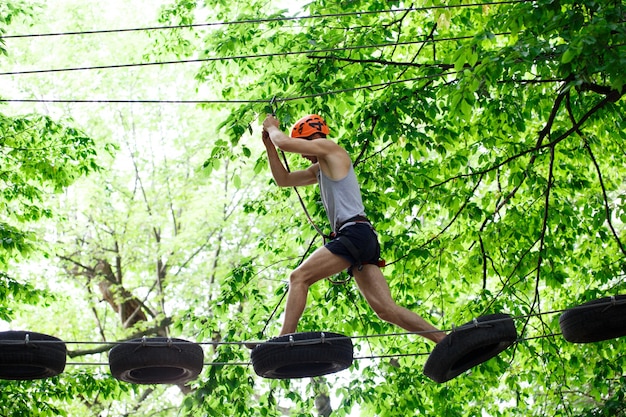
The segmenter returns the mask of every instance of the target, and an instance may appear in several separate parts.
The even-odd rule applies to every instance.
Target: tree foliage
[[[309,415],[330,399],[336,415],[590,416],[623,415],[624,354],[620,339],[585,345],[570,345],[559,335],[558,312],[591,299],[624,292],[626,195],[621,181],[626,163],[624,109],[626,10],[621,1],[515,1],[480,5],[429,0],[418,7],[399,1],[316,1],[305,4],[295,17],[254,0],[246,2],[180,0],[161,8],[160,23],[179,28],[151,33],[149,49],[121,48],[117,56],[155,61],[200,58],[201,68],[176,72],[165,65],[154,73],[125,71],[75,91],[117,93],[121,84],[137,98],[174,91],[194,94],[178,77],[194,78],[196,89],[230,103],[227,111],[208,104],[194,111],[160,105],[139,110],[132,104],[85,114],[75,108],[66,109],[95,130],[89,136],[39,115],[1,119],[3,168],[16,188],[3,194],[7,237],[24,252],[33,237],[18,228],[25,221],[40,221],[51,215],[53,206],[66,217],[55,225],[57,259],[46,267],[55,276],[47,287],[15,287],[8,274],[4,291],[16,302],[40,303],[24,311],[14,323],[44,323],[67,340],[113,341],[143,335],[174,335],[204,343],[207,365],[200,378],[186,387],[132,387],[114,380],[100,368],[72,369],[55,383],[6,383],[3,400],[23,390],[47,393],[18,405],[27,411],[43,400],[51,409],[40,414],[109,415],[119,412],[152,415]],[[313,380],[267,381],[254,376],[247,350],[236,342],[273,336],[278,331],[288,272],[322,242],[302,208],[319,227],[326,228],[316,186],[296,191],[273,185],[261,147],[259,115],[275,111],[285,130],[303,113],[321,113],[331,125],[331,136],[352,155],[368,214],[377,228],[388,265],[384,270],[396,300],[446,330],[483,314],[505,312],[514,316],[520,341],[497,357],[446,383],[438,386],[420,372],[431,345],[376,319],[351,282],[341,285],[323,282],[314,286],[299,330],[329,330],[355,336],[355,365],[347,372]],[[119,147],[117,161],[96,155],[90,136],[105,138]],[[95,342],[93,349],[70,349],[73,357],[104,361],[107,350]],[[43,191],[63,188],[91,170],[93,179],[75,185],[60,199]],[[76,314],[60,327],[52,318],[68,308]],[[222,26],[194,26],[202,15]],[[298,158],[288,157],[291,170],[304,166]],[[45,92],[60,88],[53,82],[37,86]],[[91,57],[93,44],[75,49]]]
[[[286,21],[254,13],[261,5],[252,4],[249,13],[222,1],[210,3],[224,21],[267,20],[255,25],[231,25],[207,35],[206,57],[234,57],[209,61],[197,75],[202,83],[224,76],[231,84],[222,93],[225,99],[273,100],[286,130],[301,112],[321,112],[335,129],[333,136],[353,155],[364,189],[369,214],[381,234],[384,255],[394,262],[385,270],[397,298],[444,327],[496,310],[515,314],[521,339],[511,354],[472,373],[472,378],[451,382],[445,388],[446,403],[436,400],[442,391],[421,379],[412,385],[424,387],[423,399],[417,399],[398,385],[409,386],[383,370],[360,370],[374,381],[391,380],[363,393],[363,379],[354,379],[345,398],[346,404],[360,403],[361,408],[379,416],[404,404],[403,414],[440,410],[449,415],[475,415],[481,412],[542,415],[547,408],[567,415],[603,402],[600,395],[566,388],[584,383],[605,362],[593,347],[576,352],[556,339],[558,316],[541,313],[561,309],[597,296],[622,291],[624,259],[620,174],[623,166],[624,7],[618,2],[521,2],[469,7],[434,2],[414,10],[402,2],[311,2],[302,14],[318,18]],[[318,328],[332,317],[343,317],[334,327],[353,335],[392,332],[374,320],[355,319],[366,310],[358,300],[350,310],[332,287],[313,290],[315,304],[304,318],[303,328]],[[267,107],[253,103],[232,112],[222,125],[234,145]],[[618,391],[620,372],[611,373],[601,385],[607,400]],[[394,351],[392,343],[367,346],[379,354]],[[580,355],[594,358],[590,367],[583,366]],[[422,360],[405,360],[414,372]],[[324,220],[318,208],[310,207],[319,222]],[[479,396],[467,393],[492,386]],[[238,58],[261,53],[263,58]],[[579,366],[570,373],[570,360]],[[316,191],[306,193],[315,202]],[[286,221],[284,233],[292,233]]]
[[[0,284],[3,289],[2,304],[0,308],[5,319],[9,317],[4,315],[10,309],[9,302],[17,299],[23,303],[38,297],[32,285],[22,284],[5,273],[11,260],[27,255],[44,242],[31,229],[31,223],[52,217],[52,211],[47,201],[51,194],[60,191],[76,181],[80,177],[97,170],[99,166],[97,160],[95,144],[91,138],[71,124],[70,120],[58,121],[46,115],[37,114],[17,115],[0,114],[0,213]],[[21,3],[10,3],[2,6],[0,10],[0,22],[4,25],[9,23],[18,16],[30,13]]]
[[[37,223],[55,216],[50,200],[53,195],[61,192],[80,178],[99,169],[97,150],[94,140],[76,126],[72,120],[57,120],[45,114],[0,114],[0,240],[0,320],[9,322],[15,319],[23,305],[36,305],[43,309],[56,298],[54,294],[25,280],[14,266],[35,254],[50,254],[50,248],[44,238],[35,231]],[[52,381],[36,384],[13,384],[2,380],[1,399],[2,415],[67,415],[63,410],[56,407],[49,398],[70,400],[80,384],[75,384],[73,388],[63,385],[54,385]],[[32,7],[22,2],[11,2],[0,5],[0,34],[4,33],[4,27],[20,17],[32,15]],[[0,52],[7,54],[2,40]]]

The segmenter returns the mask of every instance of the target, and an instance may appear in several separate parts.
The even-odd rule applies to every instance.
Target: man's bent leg
[[[369,304],[381,319],[396,325],[410,332],[422,332],[421,335],[437,343],[447,335],[433,326],[415,313],[405,308],[398,306],[392,298],[388,284],[379,267],[375,265],[363,265],[361,272],[354,268],[354,278],[361,292]]]
[[[344,258],[334,254],[324,247],[318,249],[297,268],[291,273],[283,324],[280,335],[282,335],[296,332],[298,323],[305,309],[309,287],[320,280],[340,272],[349,267],[350,262]]]

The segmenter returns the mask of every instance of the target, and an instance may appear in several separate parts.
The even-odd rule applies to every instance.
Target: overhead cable
[[[99,104],[196,104],[266,104],[279,103],[326,96],[367,89],[374,89],[407,82],[414,82],[450,76],[457,74],[457,71],[442,72],[444,73],[385,82],[371,85],[353,87],[339,90],[333,90],[305,95],[288,97],[284,98],[274,97],[271,99],[199,99],[195,100],[187,99],[36,99],[14,98],[4,98],[0,97],[0,103],[4,102],[11,103],[34,103]],[[509,80],[508,82],[518,83],[522,84],[526,83],[535,82],[532,80]],[[562,80],[555,79],[546,81],[555,83],[562,82]]]
[[[272,99],[240,100],[213,99],[201,100],[188,100],[128,99],[55,99],[4,99],[0,97],[0,102],[41,103],[73,103],[84,104],[88,103],[113,104],[217,104],[261,104],[280,103],[326,96],[362,90],[379,88],[401,83],[414,82],[437,78],[456,74],[456,72],[452,71],[443,73],[407,79],[397,80],[363,86],[352,87],[339,90],[335,90],[283,98],[273,97]]]
[[[282,57],[300,55],[319,54],[336,52],[383,48],[415,45],[420,44],[444,42],[472,39],[474,36],[463,36],[433,39],[435,38],[427,37],[422,40],[366,45],[360,45],[343,47],[306,50],[302,51],[297,51],[277,52],[258,54],[201,58],[140,63],[115,64],[111,65],[90,66],[67,68],[45,69],[28,70],[5,72],[0,73],[0,75],[18,75],[48,73],[53,73],[77,71],[113,69],[163,65],[197,63],[265,58]],[[508,32],[503,33],[493,34],[493,36],[501,36],[511,34]]]
[[[440,5],[392,9],[372,11],[360,11],[314,15],[270,18],[248,19],[234,21],[214,22],[203,23],[184,25],[178,25],[158,26],[135,28],[110,29],[81,31],[73,31],[50,33],[7,35],[0,35],[0,39],[9,39],[43,37],[68,36],[117,33],[147,31],[153,31],[179,29],[205,27],[250,24],[256,24],[291,21],[314,19],[321,19],[339,17],[358,16],[379,14],[400,13],[426,11],[432,10],[479,7],[533,2],[535,0],[504,0],[506,1],[461,4],[453,5]]]

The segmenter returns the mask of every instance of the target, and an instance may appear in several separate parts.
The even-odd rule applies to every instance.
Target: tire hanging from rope
[[[0,333],[0,379],[13,380],[31,380],[48,378],[61,374],[64,370],[66,363],[66,346],[63,341],[55,337],[40,333],[23,331],[5,331]]]
[[[197,344],[184,340],[161,337],[151,338],[134,339],[128,342],[116,346],[109,352],[109,364],[111,374],[119,380],[136,384],[183,384],[196,378],[202,370],[204,357],[202,348]]]
[[[568,342],[575,343],[589,343],[602,341],[616,338],[626,336],[626,295],[617,295],[593,300],[567,310],[560,316],[559,323],[563,336]]]
[[[251,360],[256,374],[264,378],[279,379],[303,378],[320,376],[338,372],[350,367],[353,361],[353,345],[350,338],[340,334],[327,332],[305,332],[291,334],[277,337],[255,347],[251,353]]]
[[[262,377],[280,379],[316,376],[337,372],[350,367],[354,359],[352,338],[335,333],[323,332],[308,332],[282,336],[255,346],[251,354],[255,372]],[[114,377],[123,381],[140,384],[164,384],[183,383],[198,376],[203,366],[203,352],[199,344],[179,339],[161,338],[143,339],[120,342],[110,351],[109,366]],[[424,374],[436,382],[445,382],[494,357],[518,341],[512,317],[506,314],[493,314],[477,318],[451,331],[446,338],[432,350],[424,366]],[[0,331],[0,379],[13,380],[31,380],[47,378],[59,375],[65,370],[67,352],[65,342],[55,337],[35,332],[21,331]],[[564,339],[572,343],[592,343],[626,336],[626,295],[616,295],[595,300],[561,311],[560,323]]]
[[[517,341],[517,332],[511,316],[504,314],[493,314],[477,318],[452,331],[442,341],[437,344],[429,356],[424,366],[424,374],[436,382],[443,383],[480,364],[494,357]]]

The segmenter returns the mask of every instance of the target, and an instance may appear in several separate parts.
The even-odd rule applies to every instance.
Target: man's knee
[[[299,285],[310,286],[308,274],[303,270],[300,268],[298,268],[291,272],[289,279],[290,283],[290,286],[297,286]]]
[[[390,305],[373,305],[372,307],[377,316],[382,320],[388,322],[395,323],[397,315],[397,306],[394,304]]]

